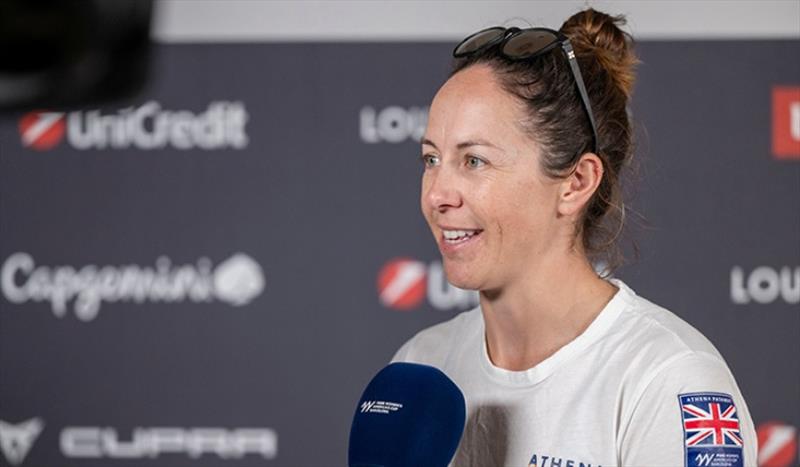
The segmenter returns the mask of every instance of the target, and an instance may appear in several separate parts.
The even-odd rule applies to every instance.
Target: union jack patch
[[[743,467],[742,447],[743,443],[737,411],[732,398],[729,394],[704,392],[696,393],[679,394],[679,402],[681,411],[687,467]]]

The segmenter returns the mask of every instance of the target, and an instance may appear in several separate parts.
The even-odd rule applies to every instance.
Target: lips
[[[460,254],[468,248],[476,244],[481,237],[483,229],[475,229],[447,226],[449,227],[439,227],[441,230],[441,235],[438,243],[440,251],[443,256],[451,256],[455,254]]]

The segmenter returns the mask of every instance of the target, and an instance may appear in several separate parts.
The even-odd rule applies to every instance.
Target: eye
[[[465,162],[468,167],[471,168],[479,168],[485,165],[486,163],[484,160],[476,156],[468,155]]]
[[[440,157],[433,154],[427,153],[429,154],[424,154],[420,157],[423,163],[426,168],[431,167],[437,166],[440,162],[439,158]]]

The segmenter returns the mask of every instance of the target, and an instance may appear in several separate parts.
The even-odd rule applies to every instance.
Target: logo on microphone
[[[26,113],[19,121],[19,132],[23,146],[41,151],[48,150],[59,144],[63,138],[65,131],[65,114],[61,112],[37,111]]]
[[[458,288],[447,282],[440,260],[426,264],[421,261],[404,257],[392,259],[386,262],[378,274],[377,288],[380,302],[388,308],[400,311],[407,311],[419,308],[426,299],[430,306],[438,310],[450,310],[457,309],[464,310],[477,306],[478,302],[478,293]]]
[[[4,421],[0,420],[0,447],[6,459],[11,465],[16,466],[22,463],[44,427],[44,422],[39,418],[35,418],[16,424],[11,424]]]
[[[403,404],[399,403],[383,401],[364,401],[360,406],[360,413],[367,413],[390,414],[398,411],[403,408]]]

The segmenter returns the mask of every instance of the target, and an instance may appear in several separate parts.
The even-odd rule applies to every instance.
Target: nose
[[[431,172],[426,172],[423,178],[423,195],[422,197],[426,210],[437,211],[441,213],[445,212],[449,209],[461,207],[463,201],[457,178],[446,166],[441,166]]]

